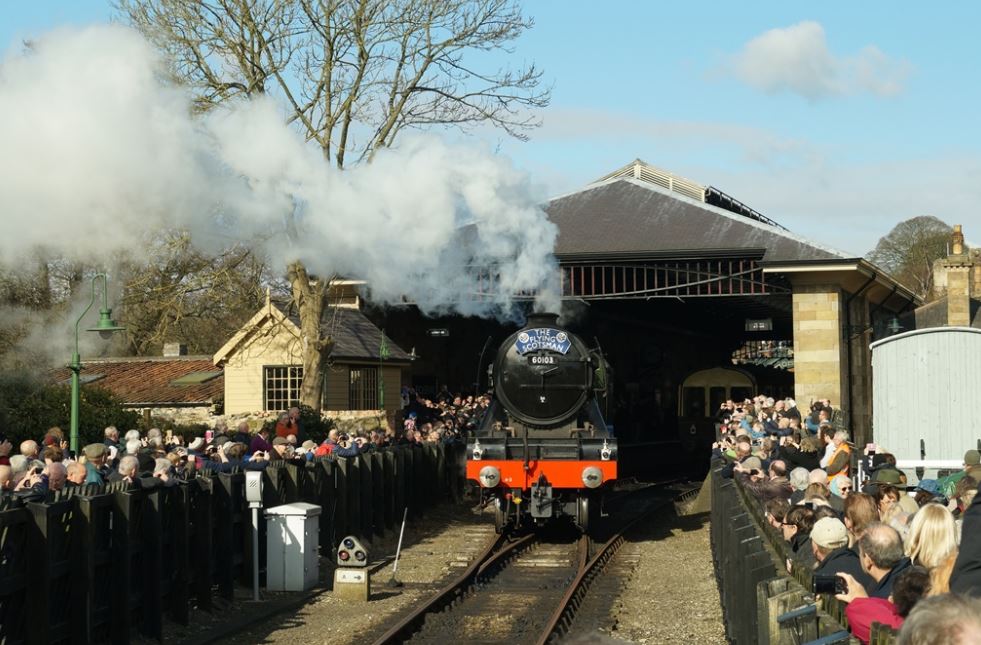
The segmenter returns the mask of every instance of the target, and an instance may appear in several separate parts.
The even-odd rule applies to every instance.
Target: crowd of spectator
[[[762,505],[769,525],[787,543],[787,571],[809,570],[817,593],[826,593],[847,604],[845,612],[852,634],[866,644],[874,621],[899,629],[899,644],[976,642],[961,637],[981,638],[981,499],[976,497],[981,476],[981,454],[976,450],[965,451],[962,468],[942,478],[921,480],[914,486],[907,485],[907,475],[896,466],[896,458],[879,446],[869,445],[858,451],[846,430],[832,424],[836,414],[828,401],[818,401],[802,413],[792,399],[780,400],[760,396],[740,402],[726,401],[719,410],[719,440],[713,446],[714,458],[724,461],[720,475],[738,480],[747,493]]]
[[[144,432],[134,429],[122,433],[115,427],[105,427],[103,442],[86,444],[77,455],[71,454],[64,432],[58,427],[51,428],[38,440],[23,440],[17,452],[7,437],[0,433],[0,494],[22,501],[42,501],[67,488],[120,482],[123,489],[166,487],[199,474],[263,469],[272,464],[292,463],[299,465],[319,457],[352,457],[394,445],[461,442],[476,425],[489,404],[489,397],[452,395],[444,389],[433,399],[425,398],[408,389],[403,392],[403,409],[396,417],[396,429],[385,426],[374,429],[344,431],[333,428],[319,444],[305,436],[299,408],[295,407],[281,414],[276,421],[253,431],[247,421],[240,421],[233,430],[223,419],[217,420],[213,428],[200,435],[188,435],[152,428]]]

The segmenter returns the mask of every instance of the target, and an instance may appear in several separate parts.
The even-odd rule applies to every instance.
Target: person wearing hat
[[[102,485],[104,481],[103,467],[107,457],[107,449],[104,443],[93,443],[85,446],[82,451],[86,459],[86,472],[85,484],[95,484]]]
[[[965,452],[963,461],[964,469],[938,480],[938,484],[940,492],[944,497],[950,498],[958,481],[967,475],[970,469],[981,464],[981,452],[972,449]]]
[[[825,517],[818,520],[814,525],[810,534],[812,551],[818,564],[814,571],[815,575],[833,576],[839,573],[847,573],[862,584],[864,588],[869,589],[876,583],[863,569],[858,554],[854,551],[848,548],[848,534],[847,529],[842,521],[836,518]]]

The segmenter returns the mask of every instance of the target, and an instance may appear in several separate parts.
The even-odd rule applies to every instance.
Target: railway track
[[[443,643],[452,642],[485,643],[533,642],[541,645],[560,641],[572,628],[593,584],[601,581],[607,566],[624,543],[624,536],[636,524],[671,504],[671,499],[662,496],[643,504],[631,504],[639,509],[621,512],[627,516],[599,543],[585,536],[529,533],[520,537],[498,536],[474,561],[465,572],[396,624],[375,641],[375,645],[389,645],[399,643]],[[616,583],[599,584],[605,591]]]

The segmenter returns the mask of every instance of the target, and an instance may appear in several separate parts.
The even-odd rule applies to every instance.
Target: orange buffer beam
[[[538,480],[540,474],[544,473],[547,480],[554,488],[585,488],[582,479],[582,473],[585,468],[592,466],[599,468],[602,472],[604,483],[617,478],[617,461],[545,460],[530,461],[526,472],[522,461],[485,460],[475,461],[468,459],[466,469],[467,479],[479,481],[478,476],[481,469],[487,466],[493,466],[499,469],[501,474],[501,485],[508,488],[519,488],[525,491]]]

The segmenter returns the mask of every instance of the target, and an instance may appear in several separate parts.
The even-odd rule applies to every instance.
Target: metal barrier
[[[244,504],[244,472],[204,475],[170,487],[129,491],[118,485],[75,489],[42,502],[20,505],[6,497],[0,511],[0,643],[127,642],[137,633],[161,640],[165,618],[187,626],[191,604],[209,611],[214,593],[231,600],[236,581],[251,584],[251,529]],[[419,445],[396,447],[347,459],[324,458],[301,465],[271,464],[265,471],[264,497],[267,506],[299,501],[321,505],[321,551],[330,552],[345,534],[353,533],[369,540],[395,528],[405,505],[414,519],[450,495],[459,498],[460,470],[452,465],[463,461],[464,446]],[[260,570],[265,567],[265,540],[260,534]]]
[[[771,644],[805,644],[858,643],[848,632],[844,611],[845,605],[833,598],[816,599],[811,592],[811,571],[797,567],[789,574],[785,565],[792,555],[789,546],[766,520],[761,505],[744,491],[739,483],[721,476],[721,462],[714,462],[711,471],[711,545],[727,634],[731,642],[739,645],[752,643]],[[870,642],[876,645],[894,645],[895,631],[874,622]]]

